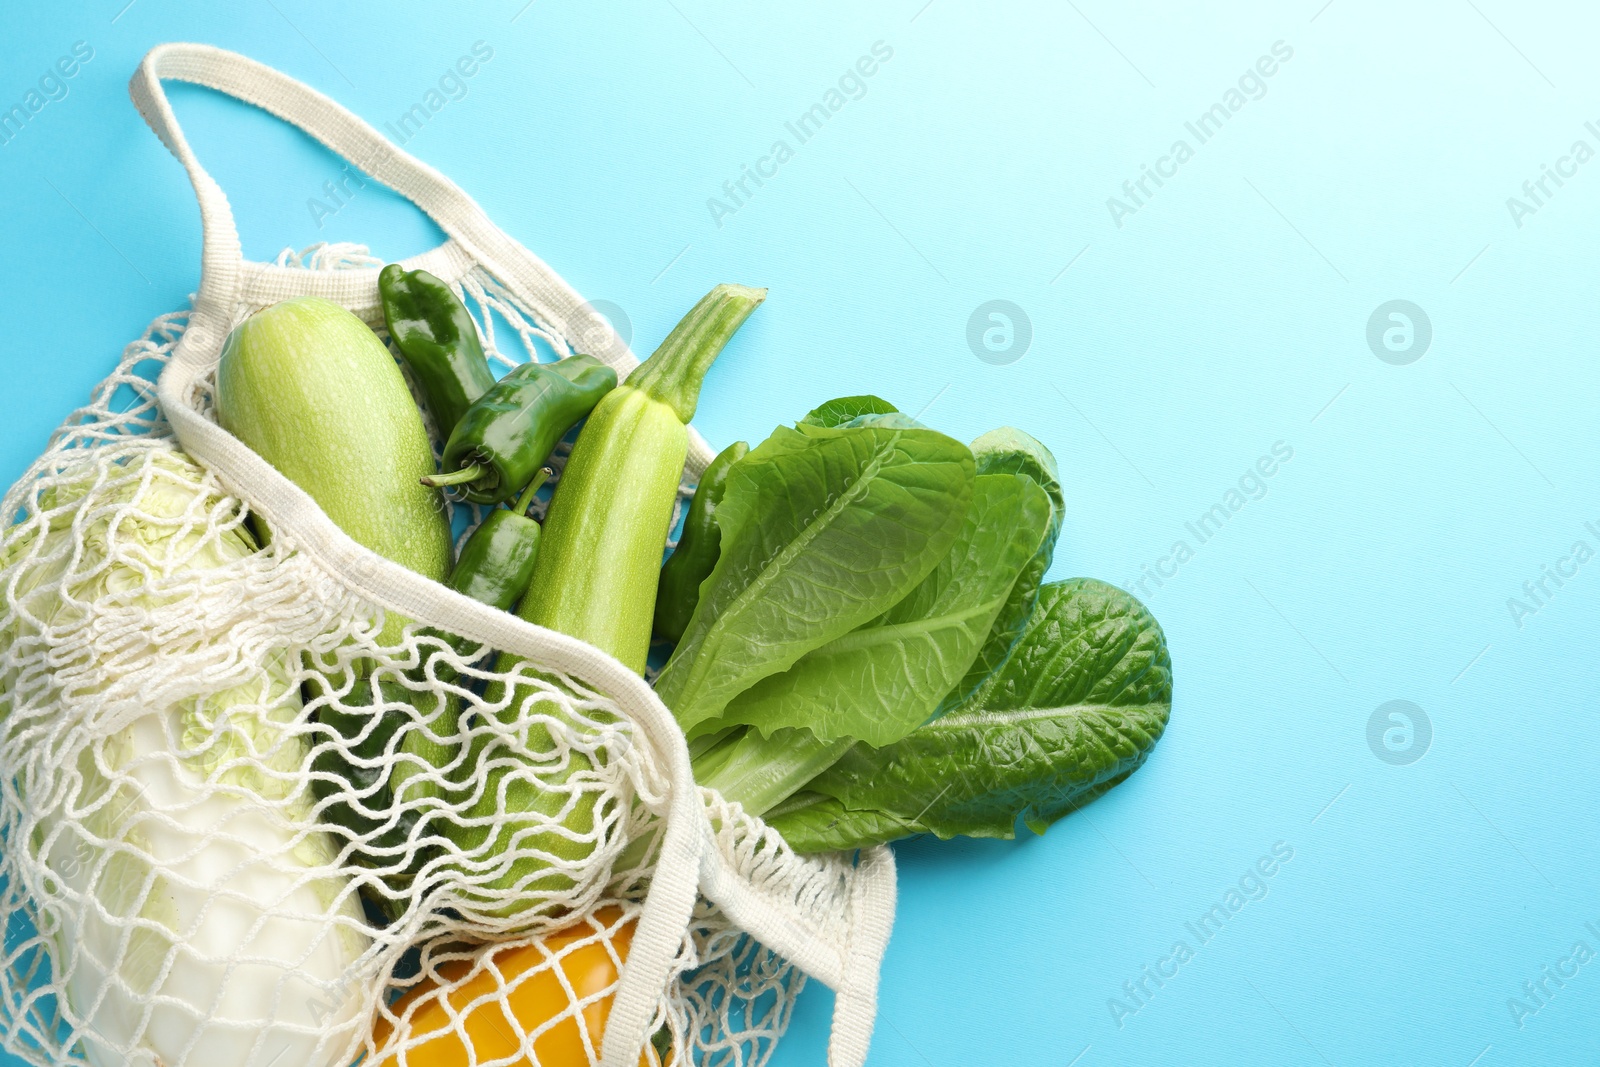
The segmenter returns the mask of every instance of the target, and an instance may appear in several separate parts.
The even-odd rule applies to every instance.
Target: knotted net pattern
[[[156,319],[0,504],[0,908],[7,926],[0,966],[0,1024],[5,1048],[34,1064],[303,1067],[422,1062],[419,1051],[459,1042],[474,1066],[599,1061],[603,1015],[649,883],[667,780],[650,748],[606,694],[538,663],[511,663],[413,619],[400,627],[278,532],[268,539],[252,506],[179,450],[152,385],[186,327],[186,312]],[[701,899],[641,1062],[761,1067],[786,1026],[805,976]],[[716,846],[742,878],[801,904],[821,938],[844,942],[851,865],[841,858],[799,859],[765,826],[706,790]],[[565,355],[569,348],[478,267],[459,284],[496,362]],[[312,271],[378,264],[360,247],[320,246],[278,262]],[[483,518],[477,510],[452,503],[452,520],[464,531]]]

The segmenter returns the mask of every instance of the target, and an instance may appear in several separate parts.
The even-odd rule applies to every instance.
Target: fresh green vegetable
[[[429,628],[422,635],[438,644],[424,647],[421,663],[406,672],[354,678],[350,692],[318,709],[318,720],[350,741],[342,746],[328,746],[317,752],[312,769],[323,775],[314,782],[324,821],[349,830],[363,844],[351,857],[356,864],[382,871],[387,888],[376,903],[393,917],[407,908],[415,876],[440,850],[427,839],[441,831],[439,799],[453,807],[461,803],[476,762],[462,747],[459,696],[438,690],[439,684],[460,685],[454,666],[440,652],[445,646],[464,659],[478,646],[468,639]],[[511,611],[527,585],[538,550],[541,526],[525,513],[551,471],[546,467],[529,485],[512,510],[496,509],[488,514],[463,545],[447,584],[458,592],[504,611]],[[331,683],[317,678],[312,686],[324,690]]]
[[[721,349],[764,298],[765,290],[722,284],[703,297],[648,360],[597,405],[579,435],[547,511],[542,546],[518,614],[529,621],[589,642],[638,672],[645,668],[660,562],[688,448],[687,422],[693,416],[704,375]],[[591,758],[571,750],[557,767],[530,765],[525,754],[556,749],[547,725],[530,725],[524,745],[513,747],[493,737],[471,758],[485,782],[465,821],[442,826],[463,852],[489,857],[472,871],[480,907],[495,914],[517,914],[537,902],[536,889],[571,885],[562,863],[580,863],[590,846],[582,840],[595,826],[597,794],[564,789],[595,769]],[[515,725],[537,688],[490,686],[485,699],[507,725]],[[505,654],[495,663],[498,673],[514,670],[519,660]]]
[[[541,525],[527,514],[536,494],[553,471],[543,467],[511,509],[493,509],[464,542],[447,584],[455,591],[503,611],[513,611],[528,585],[539,552]],[[425,767],[452,771],[459,744],[459,700],[452,695],[445,697],[440,714],[407,735],[403,750],[418,761],[397,766],[394,789],[403,800],[415,795],[438,797],[446,791],[435,782],[415,777]],[[409,676],[420,691],[458,682],[457,671],[443,656],[429,654]],[[466,638],[428,628],[425,635],[441,642],[463,658],[475,656],[476,643]],[[470,773],[474,762],[470,760],[464,769]]]
[[[720,721],[727,703],[765,678],[785,672],[804,656],[862,626],[902,601],[947,554],[966,517],[973,491],[974,461],[965,445],[897,416],[883,414],[858,425],[781,427],[732,468],[717,516],[723,548],[682,641],[657,680],[657,691],[691,739],[737,723]]]
[[[423,270],[406,271],[398,264],[389,264],[379,273],[379,294],[388,331],[421,391],[440,438],[447,438],[467,408],[495,384],[473,318],[451,288],[438,278]]]
[[[441,473],[423,478],[427,486],[457,486],[466,498],[478,503],[493,504],[508,500],[522,490],[568,430],[591,411],[617,384],[616,372],[589,355],[576,355],[551,363],[530,362],[515,368],[475,401],[452,430],[444,450]]]
[[[660,565],[688,447],[687,423],[692,419],[705,373],[733,334],[764,299],[766,290],[721,284],[701,299],[648,360],[596,406],[576,443],[548,508],[544,546],[518,613],[527,620],[589,642],[641,674],[646,660]]]
[[[659,638],[673,643],[680,639],[698,602],[701,583],[710,575],[720,552],[720,529],[715,519],[715,511],[722,497],[729,469],[750,450],[747,442],[739,441],[725,449],[714,458],[702,474],[688,510],[679,542],[661,570],[655,609],[654,633]]]
[[[343,307],[321,298],[303,297],[282,302],[256,313],[233,329],[225,344],[217,373],[216,410],[219,423],[308,493],[338,527],[362,545],[431,579],[442,580],[449,569],[451,544],[447,518],[438,493],[418,484],[433,468],[433,456],[422,420],[397,364],[373,331]],[[406,620],[391,618],[384,629],[385,640],[395,640]]]
[[[417,836],[418,807],[396,805],[394,784],[411,768],[410,761],[398,756],[403,749],[420,747],[421,726],[416,723],[416,694],[386,669],[381,678],[344,672],[331,677],[316,675],[306,683],[306,703],[321,701],[315,712],[316,722],[333,735],[314,752],[312,791],[318,803],[319,817],[341,843],[354,843],[347,858],[353,864],[382,872],[392,891],[380,902],[392,915],[404,910],[413,867],[420,867],[425,858],[417,855],[415,864],[405,863],[406,843]],[[429,749],[417,758],[431,765],[449,766],[449,752]],[[341,692],[335,680],[349,686]]]
[[[978,703],[932,721],[896,743],[879,749],[859,744],[800,793],[768,814],[768,821],[798,851],[856,848],[916,833],[1011,838],[1018,817],[1035,833],[1126,778],[1142,763],[1167,725],[1172,693],[1171,661],[1160,625],[1134,597],[1103,582],[1080,578],[1045,585],[1025,633]]]
[[[1051,509],[1046,493],[1031,481],[1001,474],[977,476],[966,518],[949,551],[913,590],[882,615],[800,658],[788,671],[766,677],[730,701],[712,728],[746,727],[723,744],[737,746],[728,764],[708,772],[698,767],[700,783],[717,788],[758,815],[797,790],[823,769],[815,762],[841,756],[857,741],[882,747],[920,727],[967,672],[1022,571],[1046,535]]]
[[[770,821],[797,849],[852,848],[918,832],[1008,837],[1019,815],[1036,831],[1131,773],[1160,734],[1170,705],[1170,666],[1160,628],[1139,603],[1107,585],[1081,580],[1040,590],[1063,521],[1064,501],[1054,459],[1040,442],[1010,427],[983,435],[968,451],[949,441],[942,462],[959,452],[966,465],[934,484],[941,457],[906,445],[934,435],[878,397],[858,396],[823,403],[791,430],[782,428],[731,468],[716,517],[723,544],[694,616],[656,687],[687,733],[696,779]],[[869,611],[850,615],[867,583],[926,549],[931,561]],[[877,456],[849,463],[845,449],[893,439],[904,469]],[[960,517],[959,530],[935,536],[939,515]],[[891,475],[892,491],[874,502],[871,483]],[[827,539],[836,522],[852,536],[833,545]]]
[[[1051,508],[1049,527],[1033,558],[1022,569],[989,634],[963,679],[950,691],[933,714],[935,718],[981,697],[980,690],[1010,655],[1033,613],[1042,581],[1051,564],[1063,520],[1064,500],[1054,457],[1042,443],[1016,428],[1006,427],[981,435],[972,445],[979,475],[1005,475],[1033,482],[1047,494]]]
[[[1033,483],[1003,475],[985,475],[975,478],[971,505],[950,549],[912,591],[882,615],[804,656],[785,672],[769,676],[728,702],[720,721],[752,726],[766,734],[776,729],[804,727],[823,737],[847,734],[874,745],[886,744],[923,724],[972,661],[1022,569],[1037,550],[1045,534],[1050,514],[1048,497]]]
[[[525,488],[521,496],[510,509],[494,509],[488,514],[463,545],[447,584],[456,591],[504,611],[513,611],[531,580],[540,545],[541,527],[527,512],[537,492],[553,473],[547,466]]]
[[[885,400],[870,394],[838,398],[828,401],[811,411],[801,422],[828,427],[837,427],[853,421],[863,416],[893,414],[898,412],[897,408]]]
[[[113,1050],[137,1042],[132,1062],[235,1064],[274,1058],[303,1067],[334,1067],[336,1050],[320,1045],[321,1023],[333,1028],[353,1021],[362,994],[342,981],[367,947],[358,903],[337,870],[334,841],[315,829],[310,797],[296,782],[308,750],[293,726],[301,711],[284,655],[269,656],[260,675],[245,684],[147,708],[128,725],[80,754],[46,796],[33,798],[43,815],[29,840],[9,840],[7,847],[30,849],[49,871],[39,887],[56,922],[44,928],[69,1004],[81,1022],[82,1054],[96,1067],[130,1062]],[[8,595],[21,606],[0,636],[0,649],[37,635],[40,619],[59,632],[95,630],[92,613],[172,606],[170,590],[244,578],[217,573],[257,550],[241,523],[213,525],[228,504],[205,487],[205,472],[179,452],[150,452],[109,477],[93,461],[41,499],[42,522],[7,545]],[[97,675],[117,682],[118,662],[90,660],[113,652],[113,645],[90,641],[52,669],[66,669],[56,685],[80,688]],[[0,696],[0,722],[9,730],[28,729],[39,709],[17,713],[8,687]],[[19,788],[48,764],[48,756],[32,771],[17,770]],[[87,903],[50,906],[69,890]],[[63,705],[61,714],[82,714],[82,700]],[[317,1010],[335,990],[331,1016]],[[249,958],[249,966],[226,965],[231,958]]]

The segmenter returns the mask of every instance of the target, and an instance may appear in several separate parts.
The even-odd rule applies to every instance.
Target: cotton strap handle
[[[576,326],[592,330],[598,325],[579,294],[539,258],[495,226],[472,198],[437,170],[396,146],[364,120],[324,95],[270,67],[233,52],[202,44],[174,43],[156,46],[147,54],[130,82],[130,94],[147,123],[187,170],[201,209],[204,245],[202,280],[194,309],[201,317],[230,323],[240,286],[241,246],[226,195],[199,162],[184,136],[160,80],[181,80],[219,91],[265,110],[301,130],[422,209],[472,259],[498,278],[520,301],[573,345],[581,341]],[[623,378],[639,364],[625,343],[606,325],[608,334],[599,354]],[[692,427],[687,469],[696,476],[715,454]]]

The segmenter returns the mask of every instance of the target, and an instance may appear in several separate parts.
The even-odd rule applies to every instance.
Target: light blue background
[[[1519,1029],[1506,1002],[1600,925],[1595,637],[1600,616],[1600,562],[1590,562],[1519,628],[1506,603],[1600,525],[1599,329],[1600,161],[1587,164],[1518,228],[1505,203],[1600,118],[1599,16],[1580,4],[1306,2],[978,4],[966,0],[748,5],[699,0],[360,5],[103,0],[91,5],[8,4],[0,47],[0,104],[10,106],[78,39],[96,56],[0,154],[0,292],[9,293],[0,471],[9,483],[151,317],[182,306],[198,280],[198,217],[182,172],[132,110],[124,84],[147,47],[185,38],[237,49],[319,87],[378,125],[398,118],[478,39],[494,59],[406,146],[452,177],[586,295],[622,306],[644,352],[712,282],[769,285],[772,296],[710,376],[698,424],[712,442],[759,437],[827,396],[872,390],[962,439],[1007,422],[1044,438],[1061,461],[1070,506],[1054,573],[1134,581],[1279,440],[1294,458],[1149,600],[1171,639],[1177,686],[1171,728],[1143,771],[1041,840],[901,844],[901,911],[884,971],[874,1067],[1016,1064],[1567,1065],[1600,1055],[1600,961],[1587,965]],[[419,252],[438,236],[399,200],[372,186],[319,228],[306,205],[340,164],[305,138],[200,90],[173,88],[179,116],[237,209],[247,255],[352,238],[391,258]],[[894,58],[720,228],[705,204],[880,39]],[[1280,40],[1294,56],[1120,229],[1105,203]],[[1119,1028],[1107,1002],[1157,960],[1278,841],[1294,849],[1269,886]],[[1410,366],[1380,362],[1364,340],[1368,315],[1389,299],[1414,300],[1433,322],[1432,347]],[[1382,763],[1367,745],[1368,716],[1389,699],[1414,700],[1432,720],[1432,749],[1410,766]],[[969,313],[989,299],[1013,300],[1032,319],[1033,345],[1010,365],[981,362],[964,340]],[[812,987],[775,1064],[823,1063],[830,994]]]

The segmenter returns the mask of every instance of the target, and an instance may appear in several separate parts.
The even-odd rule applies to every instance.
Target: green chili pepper
[[[574,355],[553,363],[528,363],[514,369],[474,402],[453,429],[445,448],[440,474],[422,479],[429,486],[457,486],[469,501],[493,505],[511,497],[529,481],[567,431],[590,412],[617,384],[616,372],[590,355]]]
[[[458,592],[507,612],[513,611],[528,586],[536,560],[541,532],[540,524],[526,514],[537,492],[553,472],[546,466],[528,484],[513,508],[492,510],[463,545],[447,584]]]
[[[384,317],[390,334],[424,397],[439,434],[446,439],[470,405],[496,384],[471,315],[449,286],[424,270],[406,271],[398,264],[389,264],[379,273],[379,289]]]
[[[747,443],[739,440],[719,453],[704,470],[690,504],[678,545],[661,569],[654,615],[654,631],[657,637],[674,643],[682,637],[698,603],[700,587],[715,566],[720,552],[720,529],[714,516],[723,495],[728,472],[750,449]]]
[[[530,482],[512,509],[493,509],[463,545],[446,584],[456,591],[503,611],[513,612],[529,584],[540,547],[541,525],[526,514],[537,492],[553,472],[547,466]],[[453,756],[438,738],[454,736],[459,713],[453,701],[440,718],[440,729],[427,736],[420,730],[409,750],[436,767],[444,767]],[[430,661],[434,680],[453,683],[458,674],[442,660],[430,655],[412,673],[414,680],[428,685]],[[477,643],[465,637],[428,628],[425,633],[444,642],[463,658]]]
[[[494,509],[463,544],[447,584],[457,592],[504,611],[513,611],[529,584],[539,549],[541,526],[526,514],[537,492],[553,472],[547,466],[530,482],[512,509]],[[458,734],[459,702],[452,694],[434,724],[409,734],[403,749],[433,767],[443,769],[455,760],[455,748],[448,742]],[[438,654],[428,656],[408,674],[418,684],[454,683],[459,674]],[[478,644],[465,637],[428,628],[424,633],[447,644],[459,656],[466,657]],[[402,766],[394,784],[396,790],[416,771]],[[414,791],[437,797],[439,790],[430,784]]]

